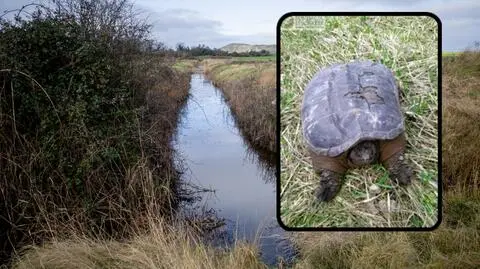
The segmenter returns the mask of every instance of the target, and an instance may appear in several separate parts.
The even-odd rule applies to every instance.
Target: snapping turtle
[[[412,169],[405,163],[404,152],[406,142],[404,132],[404,123],[400,108],[399,95],[399,88],[392,72],[384,65],[367,60],[335,65],[320,70],[313,78],[305,89],[301,115],[304,138],[308,147],[314,169],[320,176],[320,185],[316,191],[316,197],[321,201],[329,201],[339,192],[341,178],[348,169],[380,162],[387,168],[391,179],[400,184],[409,184],[413,174]]]

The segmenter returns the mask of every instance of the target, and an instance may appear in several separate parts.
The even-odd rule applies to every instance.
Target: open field
[[[189,72],[193,72],[196,66],[198,65],[199,61],[200,60],[192,59],[177,59],[172,66],[172,68],[180,72],[184,72],[188,73]]]
[[[271,152],[276,152],[275,131],[276,107],[274,102],[276,99],[276,82],[275,73],[276,71],[274,62],[236,62],[229,59],[204,59],[204,71],[208,78],[212,80],[214,84],[222,90],[236,118],[239,125],[240,129],[254,147],[268,150]]]
[[[281,32],[281,68],[282,72],[281,113],[281,218],[284,224],[290,227],[432,227],[437,221],[438,212],[437,171],[438,135],[437,130],[438,96],[437,80],[438,76],[437,49],[437,25],[434,19],[427,17],[361,17],[325,17],[323,22],[318,21],[315,28],[296,28],[302,19],[311,22],[319,19],[311,17],[288,18],[283,22]],[[401,105],[405,120],[407,141],[406,158],[413,168],[415,176],[412,184],[406,188],[399,188],[389,180],[387,171],[380,164],[363,169],[349,170],[339,193],[330,203],[317,203],[313,193],[319,183],[318,177],[313,171],[301,131],[300,114],[304,88],[319,68],[335,63],[347,62],[355,59],[365,59],[378,60],[393,70],[401,88]],[[379,187],[381,193],[373,194],[368,191],[373,184]]]
[[[267,56],[259,56],[241,57],[232,57],[233,61],[238,62],[244,62],[242,61],[249,62],[274,62],[276,58],[276,55],[271,55]]]
[[[214,57],[207,55],[203,56],[199,56],[195,57],[196,59],[201,60],[207,60],[205,59],[217,61],[218,60],[222,61],[235,62],[275,62],[276,58],[276,55],[260,56],[241,56],[236,57],[228,56],[212,56]]]
[[[442,52],[442,57],[444,57],[457,56],[461,54],[461,52]]]

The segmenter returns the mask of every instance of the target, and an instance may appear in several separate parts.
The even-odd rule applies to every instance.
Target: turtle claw
[[[315,194],[317,200],[326,202],[332,200],[340,190],[340,185],[339,183],[340,175],[337,173],[331,171],[325,170],[319,173],[321,178],[319,187],[316,189]]]
[[[397,183],[401,185],[407,185],[411,183],[413,174],[412,170],[406,165],[403,165],[399,167],[398,172],[394,173],[391,173],[391,178]]]
[[[403,150],[393,155],[387,162],[387,166],[390,176],[391,179],[395,182],[401,185],[407,185],[411,183],[413,176],[413,172],[411,168],[404,162],[404,155]]]
[[[331,185],[325,186],[326,185],[322,185],[318,187],[315,193],[316,199],[323,202],[327,202],[331,200],[335,197],[338,192],[338,187],[336,186]]]

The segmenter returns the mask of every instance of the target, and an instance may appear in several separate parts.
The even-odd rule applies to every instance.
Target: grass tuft
[[[231,250],[218,249],[204,244],[200,237],[196,234],[192,228],[181,223],[169,224],[163,221],[151,219],[148,224],[148,232],[138,233],[129,240],[115,241],[102,238],[93,239],[80,234],[71,234],[67,237],[56,238],[40,247],[34,246],[24,249],[21,256],[16,258],[12,268],[16,269],[29,268],[41,268],[45,269],[54,268],[158,268],[186,269],[192,268],[246,268],[258,269],[268,268],[259,260],[258,249],[252,245],[237,241]]]

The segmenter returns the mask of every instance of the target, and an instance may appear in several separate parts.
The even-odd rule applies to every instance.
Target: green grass
[[[218,57],[213,57],[208,55],[204,56],[197,56],[196,59],[200,60],[204,60],[206,59],[210,60],[214,59],[221,60],[231,60],[231,61],[240,63],[243,62],[274,62],[276,58],[275,54],[271,55],[263,56],[246,56],[230,57],[226,56]]]
[[[438,106],[437,85],[438,72],[437,53],[437,23],[430,17],[355,17],[325,17],[323,21],[314,17],[306,17],[288,18],[283,22],[281,30],[281,89],[281,220],[290,227],[432,227],[437,221],[438,213],[437,172],[437,110]],[[313,171],[301,131],[300,113],[304,89],[318,69],[336,63],[347,62],[359,59],[368,59],[382,62],[393,71],[403,91],[401,104],[405,119],[407,141],[406,158],[414,169],[415,177],[412,184],[406,188],[398,187],[391,183],[384,168],[378,165],[360,169],[349,170],[345,177],[342,188],[334,200],[328,203],[318,203],[313,195],[319,180]],[[380,194],[374,195],[367,190],[375,183],[380,189]],[[397,211],[388,210],[398,206]]]
[[[231,58],[235,61],[240,62],[252,62],[250,61],[257,62],[264,62],[275,61],[276,57],[275,53],[274,55],[262,56],[255,56],[239,57],[235,57]]]
[[[256,66],[244,64],[227,64],[223,65],[219,65],[212,69],[211,72],[219,75],[215,78],[222,81],[228,80],[232,80],[241,79],[250,76],[254,75],[258,70]]]
[[[443,51],[442,53],[442,57],[446,57],[455,56],[459,55],[461,52],[457,52]]]

